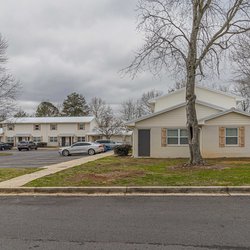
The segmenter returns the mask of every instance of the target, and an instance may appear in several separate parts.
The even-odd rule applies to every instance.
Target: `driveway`
[[[22,167],[28,168],[41,167],[59,163],[62,162],[69,161],[83,157],[87,156],[87,153],[86,155],[82,155],[72,156],[66,157],[60,156],[57,150],[53,150],[39,149],[36,152],[35,150],[29,151],[16,151],[18,150],[4,151],[5,152],[13,154],[10,156],[0,156],[0,168],[14,168],[19,167],[24,168]]]

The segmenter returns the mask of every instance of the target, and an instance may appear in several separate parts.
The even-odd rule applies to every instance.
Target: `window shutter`
[[[166,147],[167,145],[167,129],[166,128],[162,128],[161,133],[161,145],[162,147]]]
[[[241,147],[245,147],[245,127],[240,127],[239,130],[239,146]]]
[[[223,127],[219,127],[219,147],[225,147],[225,128]]]

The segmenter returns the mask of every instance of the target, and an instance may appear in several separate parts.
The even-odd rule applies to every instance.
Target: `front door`
[[[145,157],[149,157],[150,155],[150,129],[141,129],[139,130],[138,131],[138,156]]]
[[[64,137],[62,137],[62,146],[65,146],[66,144],[66,138]]]

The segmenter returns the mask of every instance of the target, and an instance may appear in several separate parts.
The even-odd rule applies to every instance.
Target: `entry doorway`
[[[150,157],[150,129],[139,129],[138,132],[138,156],[141,157]]]

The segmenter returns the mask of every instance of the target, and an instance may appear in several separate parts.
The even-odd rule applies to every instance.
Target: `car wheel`
[[[63,150],[62,153],[63,156],[69,156],[69,151],[67,150]]]
[[[89,155],[94,155],[95,154],[95,150],[93,149],[89,149],[88,152]]]
[[[37,148],[34,149],[37,150]]]
[[[21,151],[21,149],[17,149],[20,151]]]
[[[31,148],[27,148],[27,151],[31,150],[29,149]]]
[[[6,149],[3,147],[0,149],[3,151]]]

